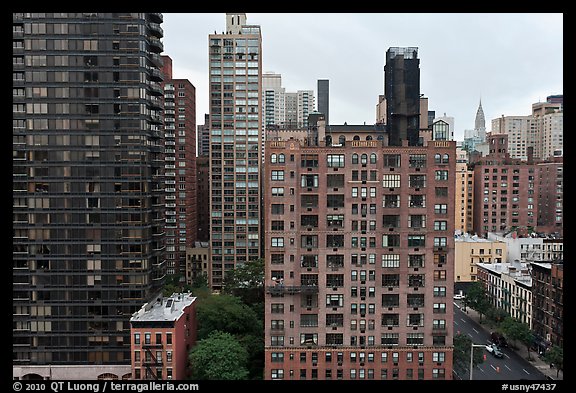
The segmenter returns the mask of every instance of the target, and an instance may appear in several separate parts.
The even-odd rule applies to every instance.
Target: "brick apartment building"
[[[306,140],[271,140],[266,142],[264,182],[265,246],[265,379],[452,379],[454,248],[455,141],[431,141],[422,146],[388,146],[386,136],[379,135],[377,126],[331,126],[332,137],[327,138],[321,121],[318,136]],[[320,146],[311,146],[314,140],[320,140]]]
[[[189,293],[175,293],[167,298],[160,297],[154,301],[147,303],[130,318],[131,332],[131,346],[132,379],[182,380],[189,378],[188,367],[188,353],[196,341],[196,298]]]

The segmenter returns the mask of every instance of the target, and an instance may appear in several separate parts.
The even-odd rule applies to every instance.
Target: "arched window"
[[[371,164],[375,164],[377,161],[377,155],[374,153],[373,152],[370,156],[370,162]]]
[[[366,163],[367,165],[367,154],[362,154],[361,157],[361,164],[365,165]]]
[[[373,140],[372,136],[371,135],[369,135],[367,136],[366,137],[367,142],[369,140]]]
[[[441,163],[441,154],[437,153],[434,156],[434,162],[437,163]]]
[[[278,156],[278,163],[284,163],[285,161],[285,155],[282,153],[281,152]]]
[[[272,154],[270,158],[271,162],[272,163],[276,163],[277,161],[277,156],[276,154]]]
[[[358,154],[354,153],[352,156],[352,164],[358,164]]]
[[[443,154],[442,159],[442,163],[448,163],[449,161],[449,155],[447,154]]]
[[[344,135],[340,135],[339,138],[339,144],[342,144],[340,145],[345,146],[346,138]]]
[[[358,141],[356,140],[360,140],[360,137],[357,135],[356,134],[353,138],[353,140]]]

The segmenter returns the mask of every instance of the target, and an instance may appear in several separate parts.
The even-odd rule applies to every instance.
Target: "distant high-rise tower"
[[[389,135],[389,145],[394,146],[401,146],[403,140],[408,140],[408,145],[414,146],[418,144],[419,139],[420,105],[420,74],[418,54],[418,48],[414,47],[401,48],[391,47],[386,51],[385,80],[385,93],[387,109],[387,127]]]
[[[196,121],[195,88],[188,79],[174,79],[172,73],[172,59],[167,55],[162,56],[164,62],[163,73],[164,77],[165,135],[165,172],[166,222],[165,229],[167,246],[166,251],[167,274],[180,274],[183,278],[186,273],[186,247],[191,247],[195,244],[197,235],[197,200],[196,189],[197,185],[196,158]]]
[[[66,365],[67,376],[82,379],[108,378],[104,365],[124,366],[130,376],[130,316],[160,291],[166,273],[164,224],[165,214],[163,97],[161,65],[163,15],[159,13],[13,13],[13,366],[15,378],[27,378],[25,368],[32,367],[34,378],[65,379],[57,365]]]
[[[482,106],[481,101],[481,99],[479,105],[476,115],[475,122],[475,134],[481,138],[483,140],[485,140],[486,134],[485,121],[485,117]]]
[[[212,259],[209,269],[210,286],[215,289],[220,289],[226,272],[232,270],[238,265],[261,257],[261,186],[260,182],[262,145],[262,69],[261,49],[262,43],[260,25],[246,25],[246,14],[226,14],[226,34],[209,34],[210,89],[210,209],[211,215],[210,236]],[[231,70],[236,70],[232,76],[227,73]]]
[[[317,82],[318,106],[318,112],[319,112],[325,115],[326,127],[330,126],[329,125],[329,79],[319,79]]]

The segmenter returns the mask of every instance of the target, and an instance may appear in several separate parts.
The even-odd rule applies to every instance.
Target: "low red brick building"
[[[167,298],[160,297],[156,301],[146,304],[130,318],[131,330],[131,353],[132,379],[152,379],[165,380],[174,379],[179,380],[186,379],[189,375],[188,368],[188,353],[196,342],[197,332],[196,315],[196,298],[189,293],[175,293]]]

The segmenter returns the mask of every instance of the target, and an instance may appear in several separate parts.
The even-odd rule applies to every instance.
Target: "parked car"
[[[494,356],[498,358],[502,358],[504,356],[502,352],[495,343],[490,345],[486,345],[486,350]]]
[[[455,299],[453,300],[463,300],[465,297],[465,295],[461,294],[455,294],[453,298]]]
[[[504,348],[508,347],[508,344],[506,339],[501,333],[497,332],[492,332],[491,335],[491,341],[495,344],[501,348]]]

